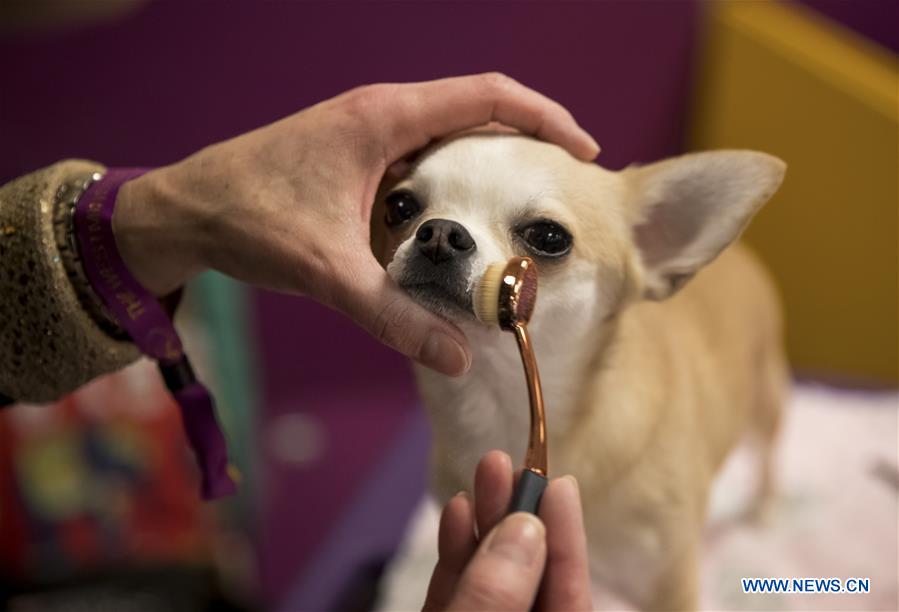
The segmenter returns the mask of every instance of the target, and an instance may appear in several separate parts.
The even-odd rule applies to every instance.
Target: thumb
[[[455,611],[486,610],[506,610],[526,612],[531,609],[539,587],[546,558],[546,532],[543,523],[533,514],[518,512],[506,517],[489,533],[462,574],[453,598],[446,610]]]
[[[346,280],[345,297],[339,307],[358,324],[378,340],[424,365],[447,375],[458,376],[468,371],[471,360],[464,334],[453,324],[430,312],[418,304],[392,280],[374,259],[354,267],[359,273]]]

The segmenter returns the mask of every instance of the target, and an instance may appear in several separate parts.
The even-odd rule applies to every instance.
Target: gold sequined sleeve
[[[0,394],[17,401],[42,402],[57,399],[94,378],[123,367],[139,357],[137,349],[129,342],[115,339],[100,327],[94,318],[84,309],[66,272],[55,237],[53,223],[55,196],[62,185],[77,176],[105,170],[97,163],[69,159],[17,179],[0,187]]]

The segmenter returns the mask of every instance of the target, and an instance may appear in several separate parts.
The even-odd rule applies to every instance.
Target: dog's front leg
[[[658,577],[648,603],[640,608],[648,612],[690,612],[696,610],[698,605],[698,544],[692,543],[687,546],[668,566]]]

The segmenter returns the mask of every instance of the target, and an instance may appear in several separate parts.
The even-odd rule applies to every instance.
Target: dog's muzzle
[[[468,231],[460,224],[454,221],[442,219],[432,219],[422,224],[418,229],[415,236],[415,245],[419,253],[429,259],[433,264],[438,265],[455,260],[468,259],[474,252],[477,246]]]
[[[472,257],[476,251],[476,243],[464,226],[454,221],[443,219],[431,219],[422,224],[416,232],[403,275],[398,283],[425,306],[439,312],[461,309],[468,314],[472,313],[472,299],[468,281]]]

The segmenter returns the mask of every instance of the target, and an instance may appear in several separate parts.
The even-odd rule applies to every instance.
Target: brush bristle
[[[474,293],[474,310],[477,318],[482,322],[488,325],[494,325],[498,324],[499,295],[505,263],[494,263],[489,266],[482,276]]]

